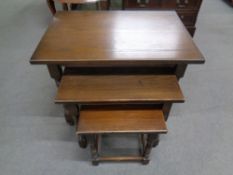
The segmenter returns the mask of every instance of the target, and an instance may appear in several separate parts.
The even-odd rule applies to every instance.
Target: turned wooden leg
[[[97,165],[99,164],[98,155],[98,142],[97,135],[91,135],[89,136],[90,142],[91,153],[92,159],[92,163],[93,165]]]
[[[149,158],[151,150],[153,146],[158,139],[158,134],[148,134],[147,138],[147,142],[145,147],[143,155],[143,159],[142,163],[144,164],[148,164],[150,160]]]
[[[62,70],[61,66],[57,65],[47,65],[48,70],[51,77],[52,78],[54,79],[57,86],[59,86],[62,76],[63,73]]]
[[[78,139],[79,145],[81,148],[86,148],[88,144],[87,137],[84,135],[78,135]]]
[[[71,125],[74,125],[75,121],[75,120],[78,116],[79,113],[78,108],[76,105],[70,104],[65,104],[64,107],[64,112],[65,118],[67,123]]]
[[[47,2],[47,4],[52,14],[54,15],[56,12],[55,4],[53,0],[46,0]]]
[[[64,115],[67,123],[71,125],[74,125],[75,121],[74,119],[78,116],[78,107],[75,105],[71,104],[68,104],[64,105]],[[62,76],[63,72],[61,66],[57,65],[47,65],[48,70],[51,77],[52,78],[54,79],[57,86],[59,86]]]

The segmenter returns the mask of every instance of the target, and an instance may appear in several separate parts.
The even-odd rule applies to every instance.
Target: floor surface
[[[184,104],[174,105],[168,123],[169,134],[161,137],[160,145],[153,150],[150,165],[144,166],[139,163],[107,163],[101,164],[97,167],[92,166],[89,160],[89,149],[83,150],[78,147],[77,140],[74,132],[74,128],[67,125],[64,120],[62,107],[53,103],[55,92],[55,83],[49,78],[46,66],[30,66],[29,61],[31,55],[52,18],[48,10],[45,0],[9,0],[1,2],[0,11],[0,174],[5,175],[75,175],[101,175],[105,174],[118,175],[197,175],[232,175],[233,167],[233,73],[233,9],[221,0],[204,0],[197,23],[197,31],[194,39],[200,49],[206,57],[206,63],[202,65],[193,65],[188,67],[185,77],[180,81],[186,100]],[[128,141],[123,140],[122,146]]]

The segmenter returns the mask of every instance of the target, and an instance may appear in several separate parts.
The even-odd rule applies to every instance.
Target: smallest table
[[[124,109],[120,108],[120,109],[113,107],[108,107],[104,109],[104,106],[101,109],[94,107],[88,107],[83,109],[80,113],[79,120],[77,127],[77,135],[86,135],[90,143],[91,152],[93,165],[98,165],[99,161],[142,161],[143,165],[149,163],[149,155],[153,146],[158,140],[158,134],[165,133],[167,132],[167,129],[162,111],[151,108],[146,109],[128,108]],[[100,142],[102,134],[116,134],[118,133],[125,134],[129,133],[138,134],[141,147],[140,145],[139,155],[133,156],[102,156],[100,148],[101,144]]]

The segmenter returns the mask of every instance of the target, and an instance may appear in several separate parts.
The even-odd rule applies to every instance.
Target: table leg
[[[163,106],[163,108],[162,108],[165,120],[166,122],[168,119],[169,115],[172,105],[172,103],[164,103]]]
[[[176,66],[175,73],[175,74],[179,82],[180,78],[182,78],[184,76],[187,66],[187,64],[179,64]],[[172,103],[164,103],[162,110],[163,110],[164,116],[166,121],[168,120],[169,114],[171,110],[172,106]]]
[[[78,135],[78,142],[80,147],[82,148],[86,148],[88,144],[87,136],[85,135]]]
[[[176,66],[175,75],[176,75],[178,80],[184,76],[187,66],[187,64],[179,64]]]
[[[147,138],[147,142],[145,147],[143,155],[143,159],[142,163],[144,164],[148,164],[150,160],[149,158],[151,151],[152,148],[158,140],[158,134],[148,134]]]
[[[63,72],[61,66],[57,65],[47,65],[48,70],[51,78],[55,80],[56,85],[59,86],[62,76]]]
[[[93,165],[97,165],[99,164],[98,155],[98,142],[97,135],[93,135],[95,134],[89,136],[90,142],[91,153],[92,159],[92,163]]]
[[[70,105],[64,105],[64,115],[66,120],[68,124],[73,125],[74,125],[75,121],[74,118],[78,116],[78,109],[76,105],[68,104]],[[57,65],[48,65],[48,70],[51,77],[52,78],[54,79],[57,86],[59,86],[62,76],[63,72],[61,66]]]
[[[77,119],[79,113],[78,108],[76,105],[72,104],[65,104],[63,105],[64,107],[64,115],[67,123],[71,125],[74,125],[75,124],[75,120]]]

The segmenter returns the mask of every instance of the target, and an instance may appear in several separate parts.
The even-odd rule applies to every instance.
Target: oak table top
[[[53,64],[70,65],[87,66],[98,65],[102,66],[113,65],[137,65],[168,64],[175,64],[201,63],[205,62],[203,56],[195,44],[175,12],[171,11],[85,11],[81,12],[57,12],[46,32],[42,38],[31,59],[31,64]]]
[[[150,109],[101,109],[103,110],[95,109],[91,109],[89,110],[84,110],[80,111],[79,121],[77,125],[77,134],[82,134],[113,133],[167,133],[167,129],[162,110]]]
[[[98,103],[130,103],[145,103],[178,102],[183,102],[184,98],[179,85],[177,79],[175,75],[104,75],[100,76],[92,75],[86,76],[88,75],[64,75],[61,81],[55,101],[55,102],[60,103],[72,103],[76,104],[79,103],[83,104]]]

